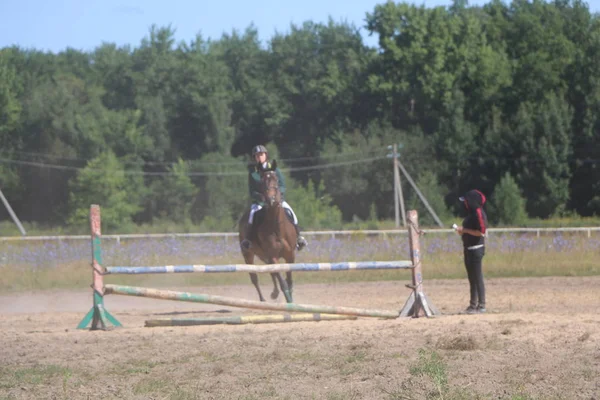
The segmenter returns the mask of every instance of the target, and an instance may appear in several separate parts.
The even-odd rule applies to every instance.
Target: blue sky
[[[308,20],[325,23],[330,15],[335,21],[348,21],[359,27],[364,26],[365,13],[386,0],[173,0],[169,1],[147,0],[0,0],[0,48],[13,45],[47,51],[57,52],[69,47],[82,50],[92,50],[103,42],[110,42],[119,45],[129,44],[136,47],[147,34],[151,25],[166,26],[170,24],[176,31],[177,40],[191,41],[198,32],[206,38],[218,39],[223,32],[229,32],[233,29],[243,30],[252,23],[258,28],[260,37],[264,41],[268,40],[275,31],[286,32],[291,22],[298,23]],[[416,3],[431,6],[450,4],[450,0],[424,0]],[[593,0],[588,3],[593,11],[599,11],[600,0]],[[376,45],[376,39],[363,32],[367,44]],[[469,4],[482,4],[488,1],[471,0]]]
[[[147,34],[151,25],[166,26],[170,24],[176,31],[177,40],[191,41],[199,32],[206,38],[218,39],[223,32],[229,32],[233,29],[243,30],[252,23],[258,28],[261,39],[267,41],[275,31],[286,32],[291,22],[298,23],[308,20],[325,23],[330,15],[334,20],[351,22],[361,28],[364,24],[365,14],[386,0],[173,0],[169,1],[147,0],[0,0],[0,48],[13,45],[47,51],[57,52],[69,47],[82,50],[92,50],[103,42],[111,42],[120,45],[129,44],[136,47]],[[425,0],[427,6],[448,5],[450,0]],[[376,38],[363,34],[368,44],[376,45]],[[486,1],[472,0],[470,4],[480,4]]]

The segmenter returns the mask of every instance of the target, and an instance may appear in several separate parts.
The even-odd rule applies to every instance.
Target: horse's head
[[[277,173],[275,172],[276,164],[274,161],[270,169],[266,169],[261,172],[261,177],[263,188],[263,194],[268,207],[272,207],[281,204],[281,194],[279,189],[279,185]]]

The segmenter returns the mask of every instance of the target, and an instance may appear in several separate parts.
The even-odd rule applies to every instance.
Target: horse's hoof
[[[279,295],[279,291],[273,291],[271,294],[271,299],[273,300],[277,299]]]

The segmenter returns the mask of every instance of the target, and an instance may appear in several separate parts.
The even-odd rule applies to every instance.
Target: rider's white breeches
[[[258,211],[262,209],[262,206],[258,204],[254,203],[251,206],[248,222],[251,224],[253,223],[254,214]],[[290,210],[291,213],[293,217],[294,223],[296,225],[298,224],[298,220],[296,215],[295,213],[289,204],[285,201],[282,202],[282,207],[286,209]]]
[[[254,214],[258,211],[262,209],[262,206],[258,204],[254,203],[251,206],[248,222],[251,224],[253,223]]]
[[[290,211],[293,217],[294,223],[294,225],[296,225],[298,224],[298,220],[296,215],[295,213],[289,204],[285,201],[284,202],[283,200],[282,205],[285,209],[291,210]]]

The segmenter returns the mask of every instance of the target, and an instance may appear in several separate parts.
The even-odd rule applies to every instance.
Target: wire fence
[[[237,232],[207,232],[203,233],[175,233],[153,234],[117,234],[103,235],[102,238],[108,240],[113,240],[118,243],[122,240],[141,239],[182,238],[221,238],[225,239],[239,236]],[[491,228],[487,230],[490,235],[497,233],[528,233],[535,234],[537,238],[543,234],[556,233],[578,232],[583,233],[586,237],[591,238],[593,233],[600,232],[600,227],[562,227],[560,228]],[[307,231],[303,232],[303,236],[328,236],[332,238],[347,236],[375,236],[398,235],[407,235],[407,231],[404,227],[399,229],[379,230],[337,230]],[[0,237],[0,242],[37,241],[58,241],[81,240],[90,240],[90,235],[55,235],[53,236],[20,236]],[[425,234],[442,234],[453,233],[454,229],[420,229]]]

